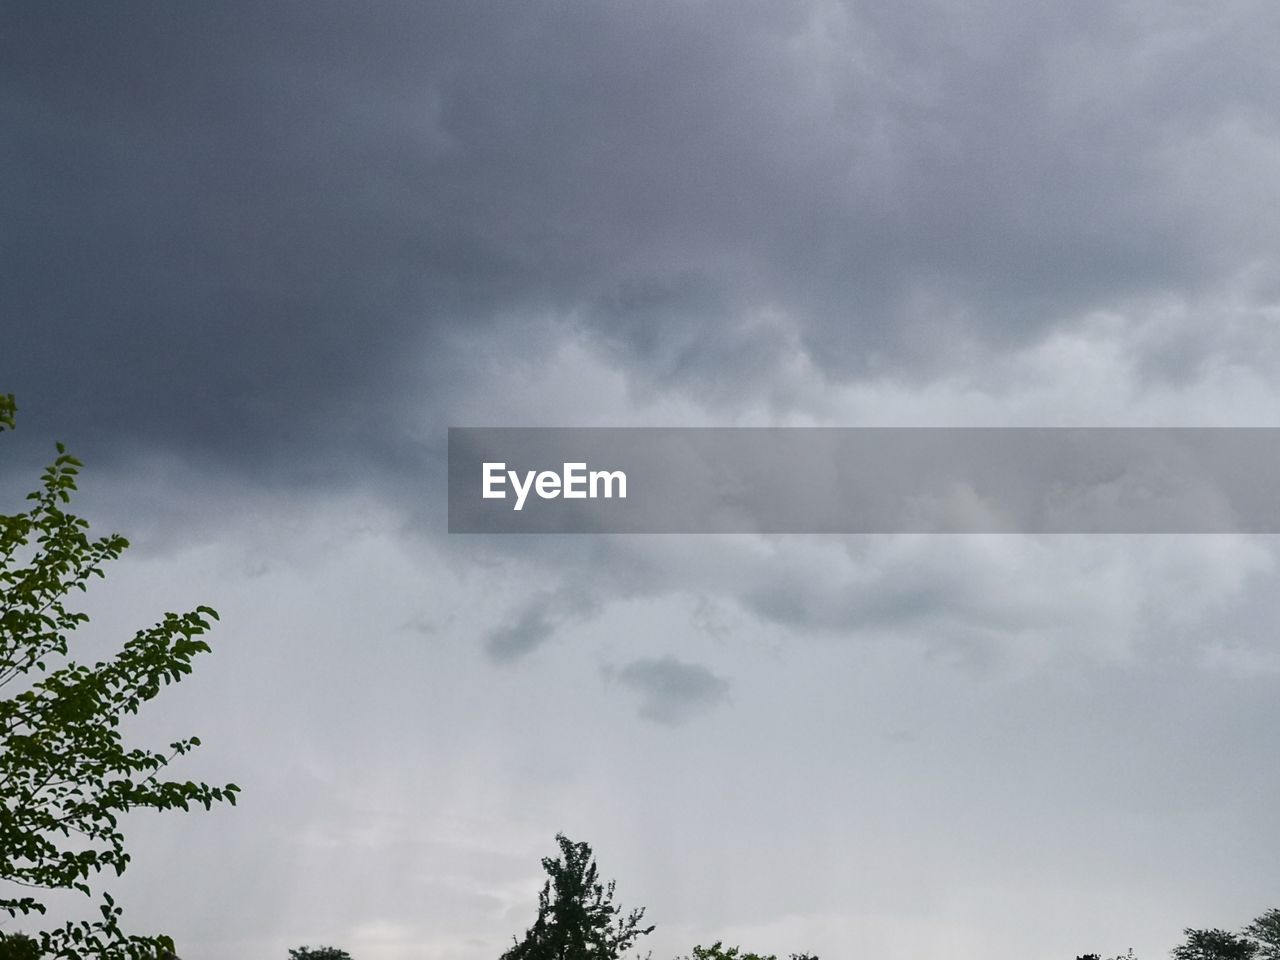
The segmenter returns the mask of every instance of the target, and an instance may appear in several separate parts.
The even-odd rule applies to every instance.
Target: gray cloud
[[[539,593],[519,607],[512,621],[493,628],[485,635],[484,646],[487,654],[495,663],[506,663],[518,660],[530,654],[552,639],[557,629],[579,621],[598,610],[598,602],[591,587],[575,584],[572,578],[566,578],[566,583],[559,587]]]
[[[10,333],[8,378],[39,423],[104,454],[160,446],[207,465],[290,482],[347,482],[424,466],[409,441],[447,411],[471,334],[549,314],[572,318],[628,375],[733,401],[767,381],[778,355],[778,334],[748,321],[766,307],[786,319],[819,367],[838,378],[886,368],[936,370],[958,338],[1018,344],[1097,305],[1155,292],[1188,293],[1276,249],[1261,171],[1276,130],[1262,92],[1275,88],[1275,13],[1251,3],[1197,14],[1156,4],[1035,10],[1004,0],[977,5],[961,21],[945,3],[674,4],[228,6],[179,12],[152,4],[16,12],[4,43],[5,215]],[[1194,174],[1213,163],[1219,188]]]
[[[524,610],[514,622],[494,629],[489,634],[485,642],[486,651],[493,660],[500,662],[516,659],[531,652],[544,643],[552,636],[554,629],[544,604],[534,604]]]
[[[640,696],[639,716],[663,725],[673,726],[681,724],[715,707],[725,698],[730,684],[703,666],[684,662],[671,656],[635,660],[607,675]]]
[[[127,875],[141,927],[173,928],[189,957],[268,956],[322,935],[371,960],[491,958],[527,923],[540,856],[557,828],[591,840],[657,924],[655,956],[724,934],[765,952],[912,958],[1167,951],[1184,924],[1243,924],[1276,888],[1276,727],[1275,544],[1251,541],[444,538],[441,450],[445,424],[1056,423],[1276,423],[1277,304],[1280,10],[1266,1],[1027,4],[1013,0],[601,2],[137,3],[8,6],[0,42],[0,256],[4,279],[0,389],[19,393],[20,431],[6,436],[0,483],[20,490],[55,436],[87,459],[85,513],[137,542],[98,598],[93,625],[124,637],[151,611],[211,601],[225,614],[210,661],[144,730],[206,737],[191,774],[245,783],[245,805],[222,816],[137,824],[138,868]],[[633,697],[646,721],[671,724],[730,707],[727,656],[736,700],[786,704],[660,736],[610,698]],[[226,932],[262,851],[244,931]],[[692,600],[703,597],[725,625],[705,630]]]

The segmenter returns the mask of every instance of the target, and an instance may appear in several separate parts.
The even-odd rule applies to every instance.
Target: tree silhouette
[[[1280,908],[1272,908],[1261,915],[1246,928],[1245,933],[1258,947],[1257,957],[1261,960],[1280,960]]]
[[[644,908],[625,914],[613,902],[615,880],[603,886],[598,879],[598,869],[588,843],[573,843],[561,833],[555,837],[561,853],[559,858],[542,858],[542,867],[549,876],[539,895],[537,918],[526,934],[502,955],[502,960],[615,960],[632,948],[637,939],[652,932],[654,926],[640,927]]]
[[[37,941],[20,933],[8,934],[0,933],[0,960],[40,960],[41,952]]]
[[[1171,953],[1173,960],[1252,960],[1258,952],[1259,946],[1240,935],[1218,929],[1202,929],[1186,928],[1184,932],[1186,939],[1184,943],[1175,947]]]
[[[290,960],[352,960],[351,955],[344,950],[329,946],[313,948],[306,946],[288,950]]]
[[[691,956],[682,960],[777,960],[776,955],[762,955],[752,952],[742,954],[740,946],[724,947],[722,941],[717,941],[708,947],[700,945],[694,947]]]
[[[777,960],[776,955],[763,955],[752,952],[742,953],[739,946],[725,948],[722,941],[717,941],[709,947],[699,945],[694,947],[691,956],[681,960]],[[820,960],[815,954],[789,954],[789,960]]]

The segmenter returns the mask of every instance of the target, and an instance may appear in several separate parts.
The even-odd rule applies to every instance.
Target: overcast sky
[[[211,654],[134,729],[158,744],[197,732],[206,743],[177,770],[244,787],[238,809],[131,819],[134,862],[121,888],[134,926],[172,931],[186,960],[285,956],[287,946],[334,942],[361,960],[492,960],[533,920],[540,870],[558,829],[591,844],[624,905],[647,906],[656,960],[720,938],[755,950],[900,960],[1072,957],[1087,951],[1165,956],[1185,925],[1237,927],[1279,901],[1280,543],[1262,537],[451,537],[444,532],[444,430],[451,425],[1272,425],[1280,423],[1280,10],[1268,0],[1027,3],[1022,0],[594,0],[427,3],[0,3],[0,389],[18,394],[19,432],[3,436],[0,485],[11,510],[61,439],[85,460],[82,511],[135,544],[88,601],[87,650],[106,650],[166,611],[208,602],[223,614]]]

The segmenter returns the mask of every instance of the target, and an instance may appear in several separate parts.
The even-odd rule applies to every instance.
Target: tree
[[[1174,960],[1252,960],[1258,950],[1257,945],[1239,935],[1218,929],[1200,929],[1188,928],[1184,930],[1186,941],[1174,948],[1171,954]]]
[[[616,960],[632,947],[637,939],[652,932],[654,926],[640,927],[644,912],[642,908],[625,915],[613,902],[615,880],[603,886],[598,879],[598,869],[588,844],[572,842],[562,834],[557,834],[556,840],[561,852],[560,858],[542,858],[542,865],[549,878],[540,892],[537,918],[522,940],[518,941],[501,956],[503,960]]]
[[[684,960],[777,960],[776,955],[770,955],[766,956],[754,953],[742,953],[739,946],[725,948],[722,941],[717,941],[709,947],[698,945],[694,947],[690,958]]]
[[[191,672],[193,657],[210,649],[202,637],[218,615],[206,606],[184,614],[167,613],[159,623],[138,632],[112,656],[89,665],[76,659],[70,636],[89,619],[68,602],[129,545],[119,534],[90,540],[88,522],[67,511],[81,463],[57,444],[57,459],[45,471],[25,510],[0,517],[0,911],[12,917],[46,913],[40,891],[73,889],[93,899],[101,872],[123,873],[129,862],[119,816],[137,808],[164,810],[235,800],[238,787],[160,779],[169,762],[200,745],[196,736],[174,741],[164,752],[125,745],[120,721]],[[89,957],[117,960],[163,956],[173,951],[171,937],[127,935],[120,927],[121,909],[104,889],[94,919],[67,923],[38,935],[40,954],[70,960]],[[0,432],[14,428],[14,397],[0,394]]]
[[[740,946],[728,947],[723,947],[723,941],[716,941],[710,947],[698,945],[693,948],[691,956],[681,960],[777,960],[776,955],[770,955],[766,956],[754,953],[742,953]]]
[[[40,960],[40,950],[39,943],[30,937],[20,934],[7,934],[0,933],[0,960]]]
[[[699,945],[694,947],[691,956],[682,960],[777,960],[776,955],[763,955],[755,953],[742,953],[741,948],[737,946],[725,948],[722,941],[717,941],[709,947]],[[817,956],[809,954],[793,954],[789,954],[789,960],[818,960]]]
[[[1280,960],[1280,908],[1273,908],[1265,912],[1251,923],[1243,932],[1258,946],[1258,960]]]
[[[351,955],[344,950],[329,946],[313,948],[305,946],[289,950],[289,960],[352,960]]]

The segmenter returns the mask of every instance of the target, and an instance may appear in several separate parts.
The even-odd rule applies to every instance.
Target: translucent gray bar
[[[1280,428],[450,428],[449,433],[449,531],[456,533],[1167,533],[1280,532]],[[536,478],[518,511],[516,486],[526,484],[530,472],[546,472],[539,497]],[[485,463],[505,465],[499,484],[497,467],[489,467],[491,497],[484,498]],[[573,499],[563,497],[565,464],[582,464],[567,471]],[[614,470],[625,474],[625,499],[620,494]]]

